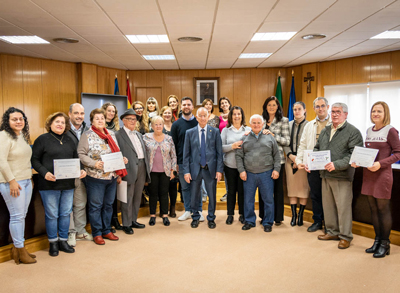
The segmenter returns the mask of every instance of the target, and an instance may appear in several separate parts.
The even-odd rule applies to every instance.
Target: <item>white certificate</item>
[[[366,167],[371,167],[373,164],[379,151],[378,149],[367,148],[355,146],[355,147],[351,156],[349,164],[355,163],[357,166]]]
[[[122,202],[127,203],[127,182],[122,180],[120,184],[117,184],[117,199]]]
[[[122,153],[120,152],[116,152],[114,153],[107,154],[105,155],[101,155],[101,158],[104,163],[104,172],[109,172],[124,169],[126,168],[124,163]]]
[[[53,160],[54,170],[54,174],[56,178],[56,180],[63,179],[79,178],[80,176],[80,160],[78,159],[60,159],[58,160]]]
[[[308,169],[311,170],[323,170],[325,169],[325,165],[331,162],[330,150],[326,150],[328,151],[323,151],[311,152],[309,155],[309,160]]]
[[[308,166],[310,161],[310,153],[314,152],[311,150],[304,150],[303,155],[303,164],[304,164]]]

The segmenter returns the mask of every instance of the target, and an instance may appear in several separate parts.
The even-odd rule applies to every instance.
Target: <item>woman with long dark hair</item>
[[[23,111],[14,107],[10,107],[5,112],[2,117],[0,128],[0,191],[9,211],[10,215],[9,229],[14,245],[12,249],[12,256],[16,264],[22,263],[27,264],[36,263],[35,255],[27,253],[24,243],[25,219],[32,195],[32,184],[31,179],[32,175],[31,166],[31,157],[32,151],[30,145],[30,137],[28,120]]]
[[[136,101],[132,103],[132,108],[136,113],[139,117],[138,121],[137,122],[136,131],[140,132],[143,135],[149,132],[149,120],[147,110],[143,103],[139,101]]]

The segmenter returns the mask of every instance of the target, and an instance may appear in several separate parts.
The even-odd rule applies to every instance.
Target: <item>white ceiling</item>
[[[0,41],[0,53],[6,53],[75,62],[93,63],[103,66],[133,70],[170,69],[256,68],[290,66],[313,62],[323,61],[400,49],[400,40],[369,40],[373,36],[387,30],[400,30],[400,0],[140,0],[0,0],[0,35],[36,35],[50,42],[50,45],[13,45]],[[125,34],[167,34],[170,40],[169,44],[132,44],[126,39]],[[297,31],[296,35],[288,41],[249,42],[256,32],[284,32]],[[177,59],[170,61],[147,61],[140,55],[153,55],[174,54]],[[241,53],[273,53],[268,59],[237,59]],[[61,37],[75,38],[80,41],[76,44],[57,44],[52,39]],[[202,42],[192,43],[181,43],[177,39],[186,36],[195,36],[203,38]],[[322,33],[328,37],[318,40],[303,40],[301,36],[311,33]]]

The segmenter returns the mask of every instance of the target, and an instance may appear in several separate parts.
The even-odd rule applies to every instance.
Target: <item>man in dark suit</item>
[[[202,107],[197,110],[196,117],[198,121],[197,127],[192,128],[186,131],[183,156],[183,172],[185,180],[190,185],[191,191],[191,205],[192,219],[191,228],[197,228],[200,220],[199,207],[202,200],[201,191],[202,180],[204,180],[209,200],[207,221],[208,219],[208,227],[212,229],[216,227],[215,220],[216,194],[216,183],[220,181],[224,167],[222,149],[222,143],[219,130],[208,125],[207,124],[209,117],[208,110]]]
[[[126,167],[128,174],[121,179],[127,182],[127,203],[121,202],[121,207],[123,230],[126,234],[133,234],[132,228],[143,228],[146,226],[137,222],[138,213],[139,211],[143,188],[146,182],[150,182],[150,174],[148,157],[141,134],[135,130],[137,120],[138,116],[133,109],[128,109],[120,118],[125,126],[115,133],[119,147],[122,153],[128,160]]]

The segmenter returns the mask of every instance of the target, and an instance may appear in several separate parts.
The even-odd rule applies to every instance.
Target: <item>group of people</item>
[[[336,103],[330,106],[325,98],[319,97],[312,103],[317,118],[311,121],[306,121],[306,108],[303,102],[293,104],[294,120],[289,122],[283,115],[282,107],[275,96],[266,99],[261,114],[252,115],[249,120],[250,127],[246,125],[245,113],[241,107],[232,105],[227,97],[220,98],[218,105],[221,116],[213,115],[214,105],[212,100],[206,99],[193,115],[194,105],[191,97],[184,97],[179,103],[178,96],[170,95],[167,106],[160,109],[157,100],[151,96],[145,105],[139,101],[134,102],[132,107],[119,116],[115,105],[108,103],[90,112],[90,127],[84,123],[85,109],[80,103],[71,104],[67,115],[62,112],[53,113],[47,119],[45,125],[47,133],[38,136],[31,149],[28,119],[22,110],[12,107],[3,114],[0,129],[0,190],[10,213],[10,231],[14,244],[12,255],[16,263],[36,263],[35,256],[27,252],[24,246],[24,230],[25,218],[32,194],[31,167],[38,173],[37,186],[44,206],[46,230],[50,245],[49,254],[56,257],[60,252],[74,253],[77,240],[89,240],[104,246],[105,239],[117,242],[116,229],[131,235],[135,229],[144,229],[145,225],[137,221],[143,191],[146,187],[149,194],[150,226],[156,225],[156,211],[158,201],[163,225],[170,226],[169,217],[176,217],[177,181],[180,186],[180,191],[185,211],[177,220],[182,221],[191,219],[191,228],[197,228],[205,219],[202,212],[204,193],[209,198],[207,224],[210,229],[216,228],[215,216],[217,183],[224,177],[226,186],[227,214],[226,225],[232,225],[237,201],[242,231],[256,227],[255,198],[257,187],[259,196],[259,217],[265,232],[271,232],[273,225],[280,226],[284,218],[283,172],[285,174],[292,213],[291,226],[302,226],[304,210],[310,194],[314,222],[306,231],[313,232],[324,229],[323,235],[317,236],[319,240],[339,240],[338,249],[348,248],[352,239],[352,182],[357,165],[349,163],[354,147],[364,146],[361,132],[347,121],[348,109],[345,103]],[[380,149],[374,165],[363,170],[364,178],[361,192],[368,196],[376,238],[372,247],[365,251],[376,257],[384,257],[390,253],[389,238],[391,227],[390,197],[393,183],[391,165],[400,159],[400,144],[398,131],[390,125],[390,113],[386,102],[377,102],[372,106],[370,117],[374,125],[367,130],[365,147]],[[54,160],[79,158],[81,164],[80,179],[56,179],[54,172]],[[330,150],[331,160],[322,171],[310,171],[304,159],[307,150],[316,151]],[[106,172],[101,156],[117,152],[122,152],[125,169]],[[124,180],[127,185],[127,201],[121,203],[122,226],[118,220],[116,195],[118,186]],[[88,219],[91,226],[91,234],[85,229]]]

